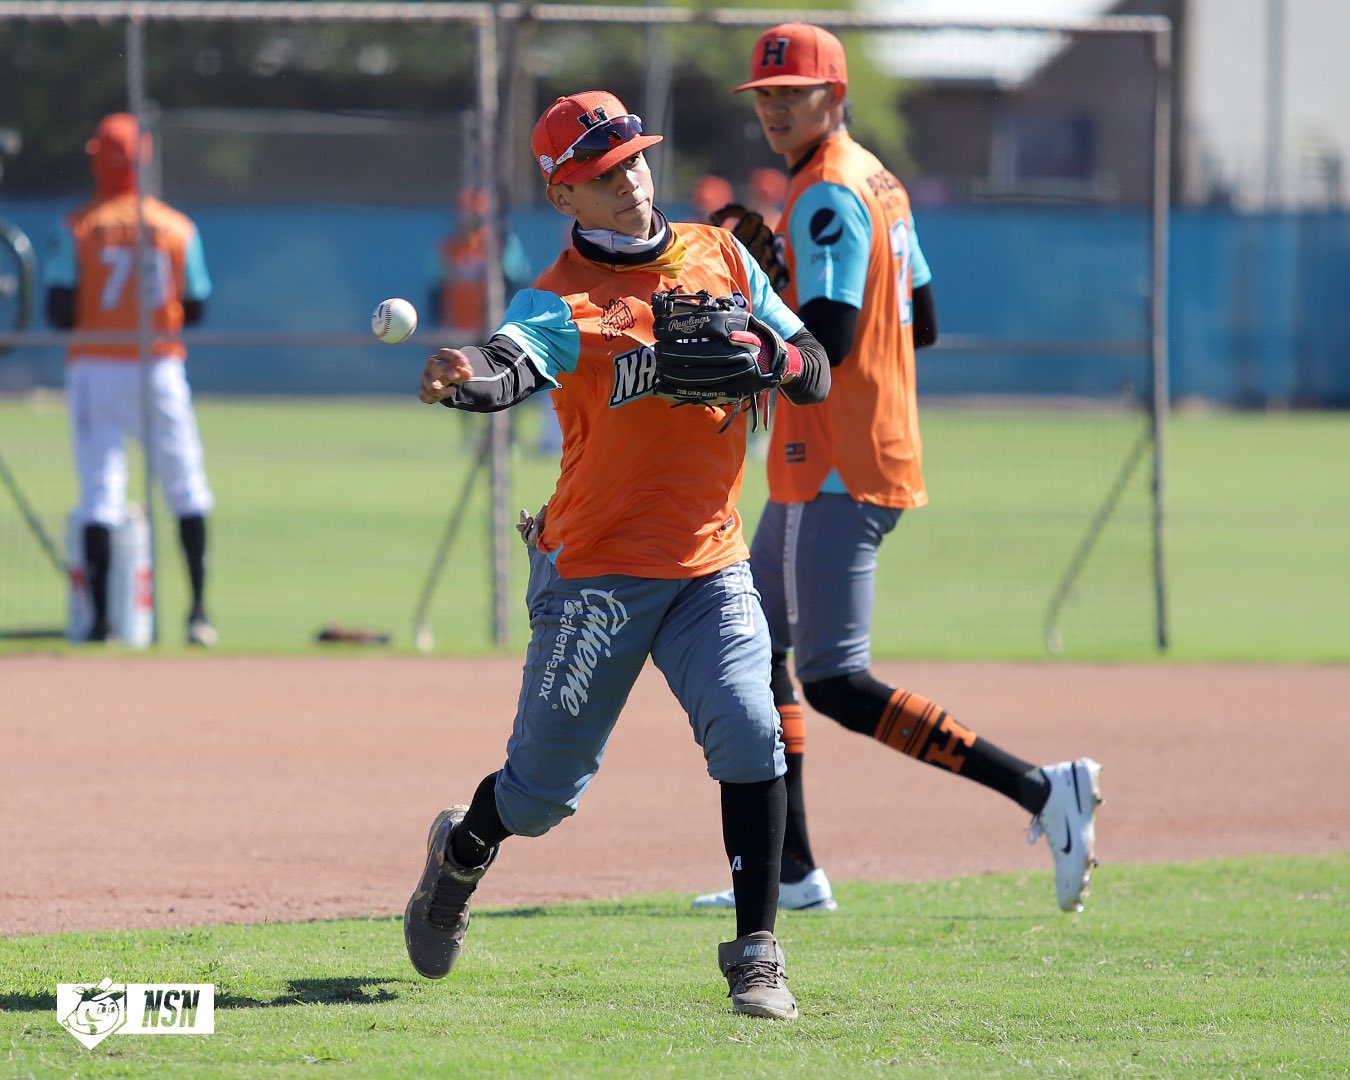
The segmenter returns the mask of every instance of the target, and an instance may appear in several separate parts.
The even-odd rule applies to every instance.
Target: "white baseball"
[[[416,309],[408,300],[401,298],[390,298],[380,303],[373,313],[371,321],[372,331],[382,341],[393,344],[403,342],[411,336],[417,327],[418,317]]]

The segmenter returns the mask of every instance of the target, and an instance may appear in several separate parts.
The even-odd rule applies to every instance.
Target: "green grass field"
[[[1343,1076],[1350,1072],[1350,855],[1099,868],[1087,912],[1063,917],[1049,905],[1044,873],[893,885],[835,882],[843,907],[835,916],[785,913],[778,928],[804,1015],[793,1025],[732,1016],[716,968],[715,945],[732,932],[728,917],[689,911],[687,895],[477,913],[462,966],[444,984],[419,981],[406,963],[397,919],[0,938],[0,1034],[5,1076],[241,1077],[331,1074],[368,1077],[899,1076]],[[434,547],[470,467],[483,421],[401,402],[206,401],[199,408],[219,508],[213,523],[212,607],[230,652],[303,653],[328,621],[393,632],[395,650],[411,650],[412,611]],[[933,506],[907,516],[883,549],[875,640],[878,657],[1045,658],[1041,623],[1048,598],[1138,432],[1138,418],[1107,414],[985,412],[932,408],[924,421]],[[1171,428],[1168,551],[1172,657],[1179,660],[1350,661],[1350,474],[1350,417],[1328,414],[1268,416],[1178,415]],[[1153,659],[1147,472],[1135,474],[1064,612],[1066,655],[1127,661]],[[88,1052],[55,1022],[55,984],[107,978],[125,982],[214,982],[218,996],[215,1036],[200,1038],[111,1037]],[[0,401],[0,451],[59,544],[75,491],[59,398]],[[433,619],[439,652],[490,652],[489,528],[486,493],[480,484],[446,566]],[[62,623],[65,587],[0,491],[0,629]],[[182,573],[170,528],[159,529],[164,649],[181,650]],[[513,460],[512,505],[535,506],[551,490],[555,461],[520,450]],[[762,465],[751,463],[743,505],[751,527],[763,496]],[[524,642],[515,580],[513,650]],[[527,447],[538,414],[523,413],[519,435]],[[0,650],[32,649],[33,641],[10,640]]]
[[[395,649],[409,650],[415,605],[439,538],[471,466],[484,420],[399,400],[206,400],[198,406],[218,508],[212,523],[210,603],[228,651],[285,653],[309,651],[316,631],[329,622],[391,633]],[[930,506],[908,514],[882,548],[873,648],[880,658],[1045,658],[1044,621],[1049,601],[1142,427],[1138,415],[1100,411],[932,407],[923,419]],[[1171,424],[1168,469],[1167,575],[1171,657],[1179,660],[1350,661],[1350,573],[1345,556],[1350,540],[1350,418],[1344,414],[1177,415]],[[1068,658],[1140,660],[1155,657],[1149,469],[1146,459],[1125,484],[1123,497],[1063,609],[1061,627]],[[75,494],[62,401],[50,396],[0,402],[0,452],[59,547]],[[432,613],[438,650],[468,655],[493,649],[486,484],[479,482],[445,568]],[[65,589],[5,491],[0,491],[0,631],[64,624]],[[181,648],[185,585],[171,520],[160,509],[159,520],[161,645]],[[512,465],[512,514],[494,527],[508,531],[517,506],[536,506],[552,489],[556,460],[517,449]],[[751,528],[764,498],[763,465],[750,462],[741,505]],[[525,629],[520,607],[525,559],[512,559],[512,650],[523,646]],[[516,420],[522,446],[530,446],[539,413],[525,408]],[[141,466],[133,460],[132,491],[142,491]],[[31,642],[0,641],[0,649],[32,648]]]
[[[661,895],[628,901],[477,911],[461,965],[442,983],[419,981],[405,961],[398,918],[0,939],[0,1038],[6,1075],[106,1077],[589,1077],[1130,1076],[1170,1078],[1277,1075],[1336,1078],[1350,1072],[1350,855],[1100,868],[1086,912],[1065,917],[1051,907],[1044,873],[896,885],[844,884],[838,914],[785,913],[778,928],[803,1015],[792,1024],[731,1015],[715,960],[716,942],[732,933],[728,915],[691,912],[686,896]],[[105,978],[120,982],[213,982],[217,992],[216,1035],[176,1038],[113,1035],[88,1051],[59,1026],[54,1015],[56,983]]]

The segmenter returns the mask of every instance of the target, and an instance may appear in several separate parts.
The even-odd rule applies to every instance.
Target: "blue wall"
[[[1173,214],[1170,289],[1171,393],[1242,405],[1270,400],[1350,407],[1350,215],[1237,216],[1226,212],[1178,212]],[[934,285],[943,335],[1133,343],[1147,339],[1148,222],[1143,213],[1117,210],[997,208],[926,208],[918,211],[921,243],[935,274]],[[450,222],[441,212],[397,208],[289,206],[252,208],[183,205],[199,223],[215,288],[205,326],[212,330],[366,333],[370,309],[385,296],[404,295],[425,309],[435,244]],[[196,392],[404,393],[433,336],[419,333],[414,345],[395,351],[374,341],[360,348],[267,350],[195,346],[190,363]],[[1062,348],[1039,354],[933,352],[920,365],[924,392],[1119,394],[1147,384],[1148,358],[1139,352],[1078,354]],[[548,263],[565,240],[567,221],[546,206],[517,212],[512,221],[538,270]],[[0,388],[61,384],[61,363],[56,349],[28,349],[0,357]],[[67,203],[29,201],[0,203],[0,214],[27,231],[40,252]],[[688,208],[672,204],[673,217]]]

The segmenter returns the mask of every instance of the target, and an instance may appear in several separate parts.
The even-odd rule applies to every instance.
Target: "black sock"
[[[111,557],[111,531],[107,526],[99,524],[87,524],[83,534],[86,577],[96,628],[106,629],[108,620],[108,591]]]
[[[722,824],[725,848],[731,868],[732,883],[736,899],[737,938],[763,930],[773,931],[777,915],[778,889],[786,811],[786,789],[782,777],[774,780],[745,784],[721,783]]]
[[[1018,793],[1012,796],[1022,808],[1033,814],[1039,814],[1048,800],[1050,792],[1050,784],[1040,766],[1032,766],[1018,778]]]
[[[804,762],[804,753],[787,753],[787,771],[784,777],[787,810],[781,878],[788,883],[800,882],[816,866],[810,845],[804,800],[802,773]]]
[[[787,770],[785,774],[787,816],[784,839],[781,879],[793,884],[805,877],[816,866],[810,845],[802,779],[805,748],[805,720],[789,670],[786,651],[774,650],[771,656],[770,683],[784,741]]]
[[[510,833],[501,820],[495,803],[495,785],[499,774],[493,773],[483,779],[476,790],[467,813],[461,824],[452,831],[449,856],[461,867],[472,868],[481,866],[487,861],[492,849],[500,844]]]
[[[190,582],[192,598],[191,618],[205,618],[204,599],[206,533],[205,518],[200,515],[190,515],[179,518],[179,533]]]
[[[1030,813],[1038,813],[1048,799],[1049,785],[1040,768],[1015,757],[978,735],[966,754],[966,763],[961,775],[1009,797]]]

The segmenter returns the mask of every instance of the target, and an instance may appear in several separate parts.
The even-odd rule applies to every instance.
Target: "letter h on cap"
[[[783,67],[786,62],[786,54],[789,43],[788,37],[781,37],[774,40],[765,40],[763,44],[763,51],[760,68],[774,67]]]
[[[603,123],[608,122],[608,118],[604,106],[596,106],[592,111],[583,113],[577,117],[578,123],[587,131]]]

